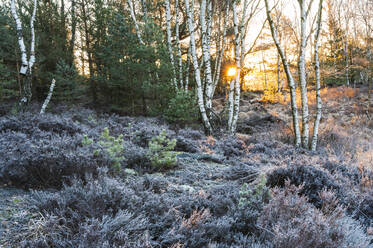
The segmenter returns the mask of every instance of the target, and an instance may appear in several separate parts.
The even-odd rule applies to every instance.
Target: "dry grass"
[[[184,218],[182,219],[181,228],[188,228],[188,229],[198,225],[198,224],[202,223],[206,220],[211,216],[210,211],[207,209],[203,209],[201,210],[194,210],[190,217],[186,219],[187,218]]]

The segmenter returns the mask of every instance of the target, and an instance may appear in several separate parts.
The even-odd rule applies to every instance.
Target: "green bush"
[[[167,138],[167,135],[165,130],[164,130],[157,136],[152,138],[152,139],[149,143],[149,151],[148,156],[151,162],[152,166],[158,169],[165,168],[170,168],[175,166],[177,162],[177,160],[176,153],[172,151],[176,145],[176,139],[171,140]]]
[[[247,183],[243,184],[239,193],[240,194],[239,205],[240,209],[250,205],[255,201],[264,202],[269,200],[270,199],[270,195],[268,187],[266,185],[267,182],[266,177],[263,173],[260,178],[260,180],[256,185],[254,189],[250,189]]]
[[[194,94],[181,90],[177,90],[175,97],[170,100],[168,107],[164,114],[164,118],[171,123],[189,123],[194,121],[198,119],[199,111],[195,99]]]
[[[120,170],[121,168],[121,162],[125,159],[122,155],[124,151],[123,142],[123,136],[121,135],[116,138],[112,136],[110,136],[108,128],[105,128],[100,137],[100,140],[98,141],[99,149],[94,150],[94,155],[97,155],[103,150],[108,154],[110,158],[113,162],[113,168]],[[89,136],[85,135],[84,136],[82,141],[82,145],[85,146],[93,144],[94,140],[87,137]]]

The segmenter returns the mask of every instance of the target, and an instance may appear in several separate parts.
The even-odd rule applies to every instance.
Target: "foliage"
[[[298,187],[291,185],[288,181],[283,189],[275,188],[272,192],[273,197],[268,205],[265,206],[257,224],[263,231],[262,236],[269,240],[279,248],[291,248],[302,247],[306,248],[317,247],[329,247],[333,248],[344,247],[369,247],[368,239],[361,228],[358,223],[345,215],[344,209],[339,206],[332,192],[323,191],[319,194],[322,199],[322,206],[321,210],[317,209],[309,203],[307,198],[299,195],[303,186]]]
[[[4,6],[0,6],[0,101],[4,101],[13,100],[18,96],[18,84],[16,80],[17,78],[17,57],[16,52],[17,47],[16,32],[14,27],[9,24],[13,22],[9,14],[9,9],[5,8]]]
[[[251,205],[253,201],[259,201],[264,202],[269,200],[270,198],[269,190],[266,186],[266,177],[263,173],[260,178],[260,181],[256,184],[254,189],[250,189],[248,185],[248,184],[245,183],[241,188],[240,192],[239,207],[242,208],[246,206]]]
[[[277,103],[279,100],[281,96],[281,95],[278,91],[277,87],[274,85],[273,84],[269,84],[267,90],[266,88],[261,96],[261,101],[268,103]]]
[[[166,168],[170,168],[175,166],[177,162],[177,158],[176,156],[177,154],[172,150],[175,148],[176,144],[176,139],[171,140],[167,138],[167,134],[165,130],[161,130],[163,131],[157,136],[152,138],[152,139],[149,143],[149,150],[150,150],[148,155],[152,164],[154,167],[159,169]]]
[[[121,167],[121,163],[124,159],[124,155],[123,157],[122,155],[124,151],[123,142],[123,135],[120,135],[116,138],[112,136],[109,135],[109,129],[105,128],[100,137],[100,141],[97,143],[108,153],[109,157],[113,160],[113,167],[117,169],[118,171]]]
[[[329,173],[323,170],[313,166],[307,165],[296,165],[294,166],[289,166],[285,168],[280,168],[273,171],[268,175],[267,180],[267,185],[271,187],[284,187],[287,180],[292,184],[299,186],[304,184],[300,191],[301,194],[307,196],[309,201],[317,207],[321,207],[322,202],[319,194],[323,190],[327,189],[329,190],[333,190],[338,193],[338,197],[343,200],[342,188]]]
[[[189,123],[197,120],[199,115],[199,111],[196,103],[194,94],[187,92],[183,90],[177,90],[175,97],[172,98],[167,109],[164,113],[164,117],[168,122],[173,123]]]

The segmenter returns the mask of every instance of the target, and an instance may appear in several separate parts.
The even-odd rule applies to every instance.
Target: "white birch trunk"
[[[268,2],[268,0],[264,0],[265,3],[267,19],[270,25],[271,33],[279,54],[281,58],[286,75],[290,90],[291,98],[291,103],[293,123],[293,126],[295,138],[294,142],[296,147],[299,147],[301,144],[301,138],[298,119],[298,112],[296,103],[295,84],[287,59],[284,53],[284,51],[279,41],[278,36],[277,30],[275,27],[273,19],[271,15],[271,11]]]
[[[37,0],[34,0],[34,3],[32,16],[30,20],[31,36],[31,37],[30,56],[28,65],[30,75],[32,72],[32,68],[36,60],[35,57],[35,32],[34,25],[36,13],[37,5]]]
[[[235,83],[234,79],[231,79],[229,83],[228,103],[229,104],[228,115],[228,129],[229,133],[231,133],[231,129],[233,121],[234,109],[234,97],[235,87]]]
[[[209,118],[211,117],[212,103],[212,94],[213,96],[212,89],[213,87],[211,65],[211,58],[209,42],[210,38],[209,36],[208,27],[212,23],[206,22],[206,14],[207,0],[202,0],[200,10],[200,22],[202,33],[202,44],[203,60],[205,67],[205,87],[206,91],[204,95],[205,95],[205,103],[207,114]],[[212,11],[210,6],[208,11]],[[209,16],[212,13],[208,13]],[[208,4],[211,5],[211,3]]]
[[[144,45],[145,44],[142,39],[140,31],[137,20],[135,14],[135,12],[132,0],[127,0],[128,5],[130,10],[131,17],[133,21],[135,26],[136,34],[140,43],[140,44]]]
[[[197,91],[198,103],[203,123],[205,128],[205,132],[208,134],[212,134],[212,128],[208,117],[206,113],[206,110],[204,104],[204,99],[201,78],[200,71],[196,50],[196,43],[195,38],[193,20],[194,22],[193,13],[193,8],[191,11],[189,4],[189,0],[185,0],[185,6],[187,15],[188,27],[190,35],[191,46],[191,50],[195,74],[195,78],[197,86]]]
[[[215,69],[215,75],[213,81],[213,92],[215,92],[216,87],[220,79],[221,71],[221,67],[225,49],[226,41],[226,37],[228,25],[228,21],[230,5],[230,1],[228,0],[227,0],[224,18],[224,23],[222,39],[222,43],[220,51],[218,55],[217,62],[217,66]]]
[[[31,101],[32,95],[32,69],[35,62],[35,32],[34,25],[37,7],[37,0],[33,0],[33,9],[30,21],[31,36],[30,53],[29,60],[27,60],[27,53],[22,32],[22,23],[17,13],[15,0],[11,0],[11,11],[16,23],[17,34],[18,38],[18,42],[21,53],[21,58],[22,64],[20,69],[19,74],[25,76],[22,81],[23,81],[22,86],[21,100],[20,102],[21,106],[27,105]]]
[[[313,138],[312,136],[311,149],[313,151],[315,151],[317,147],[318,137],[318,131],[320,122],[322,115],[322,101],[320,91],[321,84],[320,81],[320,73],[319,52],[319,46],[320,34],[322,22],[322,8],[323,0],[320,0],[317,21],[317,26],[315,38],[315,52],[314,56],[315,60],[316,85],[316,91],[317,111],[316,118],[314,123]]]
[[[166,10],[166,16],[167,34],[167,43],[169,55],[170,60],[173,74],[172,82],[175,88],[176,90],[177,88],[177,84],[176,71],[175,67],[174,56],[172,46],[172,42],[171,23],[171,19],[170,0],[165,0]]]
[[[18,38],[19,47],[21,52],[21,60],[22,64],[21,65],[20,72],[18,72],[22,75],[26,75],[28,67],[28,65],[26,49],[22,32],[22,23],[17,13],[16,9],[15,0],[12,0],[11,3],[11,11],[16,23],[16,26]]]
[[[300,6],[301,18],[300,22],[301,28],[301,34],[300,47],[298,65],[299,80],[301,93],[302,117],[302,144],[303,148],[308,148],[309,142],[309,112],[308,107],[307,90],[306,67],[305,57],[306,55],[307,37],[306,24],[307,20],[306,1],[304,0],[298,0]]]
[[[49,103],[51,99],[55,85],[56,82],[54,78],[52,81],[48,95],[43,104],[41,109],[40,114],[44,114],[45,112],[45,110]]]
[[[238,19],[237,15],[236,4],[233,4],[233,19],[234,23],[235,45],[235,58],[237,70],[237,75],[235,81],[235,89],[234,104],[233,119],[231,124],[230,133],[233,134],[237,131],[236,130],[238,120],[240,103],[241,84],[240,77],[241,69],[244,65],[245,51],[245,43],[246,33],[248,22],[249,21],[245,21],[247,13],[248,5],[249,4],[248,0],[244,0],[244,7],[242,15],[240,24],[238,24]]]

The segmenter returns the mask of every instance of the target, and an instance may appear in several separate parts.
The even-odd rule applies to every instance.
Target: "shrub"
[[[264,174],[262,174],[260,178],[260,181],[256,184],[254,189],[250,189],[246,183],[242,186],[240,192],[239,207],[242,208],[246,206],[251,205],[253,201],[259,201],[263,202],[268,201],[270,197],[269,190],[266,186],[266,178]]]
[[[154,137],[153,138],[149,143],[149,150],[150,150],[148,155],[152,165],[156,168],[160,169],[163,168],[168,168],[172,167],[176,165],[177,161],[176,153],[171,151],[175,148],[176,144],[176,139],[171,140],[167,138],[166,132],[164,129],[158,136]]]
[[[284,189],[274,188],[272,191],[272,198],[269,204],[264,207],[262,213],[257,222],[258,227],[263,231],[262,235],[264,239],[268,240],[278,248],[296,248],[300,247],[305,248],[324,247],[333,248],[368,247],[368,239],[359,225],[353,220],[344,214],[344,209],[339,206],[331,192],[324,191],[319,194],[322,199],[322,208],[319,210],[309,203],[307,197],[298,195],[302,192],[302,186],[298,187],[292,185],[287,181]]]
[[[303,195],[307,196],[309,201],[317,207],[321,207],[321,200],[319,195],[322,190],[326,189],[333,190],[337,192],[340,199],[343,199],[342,191],[340,185],[336,183],[332,176],[329,173],[314,166],[306,165],[299,166],[289,166],[285,168],[280,168],[275,170],[268,174],[267,179],[267,185],[271,187],[284,187],[287,179],[290,183],[299,186],[304,184],[300,192]]]
[[[168,122],[173,123],[179,123],[183,124],[190,123],[198,119],[199,115],[199,111],[196,103],[194,94],[181,90],[177,90],[175,97],[170,100],[167,110],[164,113],[164,117]]]
[[[123,137],[124,136],[120,135],[116,138],[112,136],[109,135],[109,131],[108,128],[105,128],[101,135],[100,140],[98,143],[108,154],[109,156],[113,161],[113,167],[118,170],[120,170],[121,166],[121,162],[125,159],[122,155],[124,150],[123,143]]]
[[[93,156],[93,149],[90,147],[82,147],[81,142],[81,136],[70,136],[46,133],[39,131],[40,133],[30,138],[26,134],[11,132],[2,132],[0,139],[0,181],[22,187],[40,188],[49,187],[60,188],[67,178],[75,174],[83,178],[86,173],[91,173],[96,174],[98,168],[110,165],[110,161],[104,154],[97,156]]]

